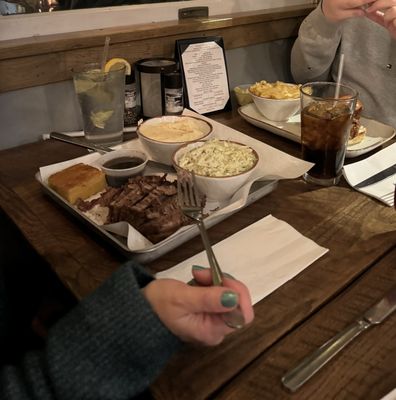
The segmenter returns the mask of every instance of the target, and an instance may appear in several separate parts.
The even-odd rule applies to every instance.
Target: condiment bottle
[[[175,59],[167,58],[150,58],[139,60],[135,63],[136,69],[136,77],[138,93],[138,102],[141,108],[141,114],[144,119],[160,116],[165,114],[164,95],[164,75],[177,71],[177,63]]]
[[[130,75],[126,75],[125,88],[125,97],[124,120],[124,127],[136,126],[139,118],[138,111],[136,95],[136,85],[134,71],[132,70]]]
[[[183,90],[182,77],[180,72],[172,72],[174,73],[164,74],[164,95],[165,111],[164,109],[166,115],[177,115],[182,113],[184,107],[183,94]]]

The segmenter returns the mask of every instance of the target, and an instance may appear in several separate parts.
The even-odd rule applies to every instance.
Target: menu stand
[[[179,62],[182,75],[185,92],[185,106],[190,109],[200,114],[208,114],[232,109],[225,53],[223,41],[222,37],[201,37],[199,38],[182,39],[176,41],[175,57]]]

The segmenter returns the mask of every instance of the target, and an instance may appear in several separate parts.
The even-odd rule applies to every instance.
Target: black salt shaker
[[[130,75],[126,75],[125,88],[125,96],[124,119],[124,127],[136,126],[139,118],[138,112],[137,101],[136,85],[134,71],[132,70]]]
[[[184,108],[183,94],[183,90],[182,77],[180,72],[172,72],[164,75],[163,91],[164,95],[164,111],[165,115],[178,115],[182,113]]]

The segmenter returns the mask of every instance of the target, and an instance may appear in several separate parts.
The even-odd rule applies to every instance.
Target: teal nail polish
[[[192,269],[198,271],[208,269],[204,267],[199,265],[192,265]]]
[[[226,291],[225,293],[224,291],[221,297],[221,304],[225,307],[230,308],[236,306],[238,302],[238,297],[236,293],[230,291]]]

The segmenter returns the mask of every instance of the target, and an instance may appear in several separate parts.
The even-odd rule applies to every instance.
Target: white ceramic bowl
[[[137,134],[144,148],[154,160],[168,165],[172,165],[172,157],[175,151],[182,145],[198,140],[209,138],[212,133],[213,127],[209,122],[198,118],[187,116],[162,116],[149,119],[145,121],[137,127]],[[189,132],[181,128],[186,128],[192,124],[194,125],[194,133]],[[172,126],[178,130],[174,132],[168,129]]]
[[[292,99],[272,99],[258,96],[250,92],[254,103],[259,111],[263,116],[269,120],[274,121],[286,121],[300,110],[300,98]]]
[[[120,186],[125,183],[131,177],[142,173],[148,161],[148,156],[144,152],[132,149],[118,149],[104,154],[96,160],[96,165],[98,165],[106,175],[107,183],[111,186]]]
[[[239,106],[243,106],[252,102],[253,102],[253,100],[250,92],[249,91],[251,84],[242,84],[237,86],[233,89],[236,97],[237,102]]]
[[[237,190],[247,182],[258,165],[259,157],[257,152],[251,148],[256,158],[255,163],[247,170],[238,174],[227,176],[205,176],[194,171],[197,187],[200,193],[205,195],[208,201],[214,201],[221,202],[225,201],[233,196]],[[204,145],[207,141],[199,141],[184,145],[174,152],[173,163],[176,169],[176,170],[187,171],[179,165],[179,161],[183,155],[193,149]],[[231,142],[241,146],[250,147],[243,144],[235,142]]]

